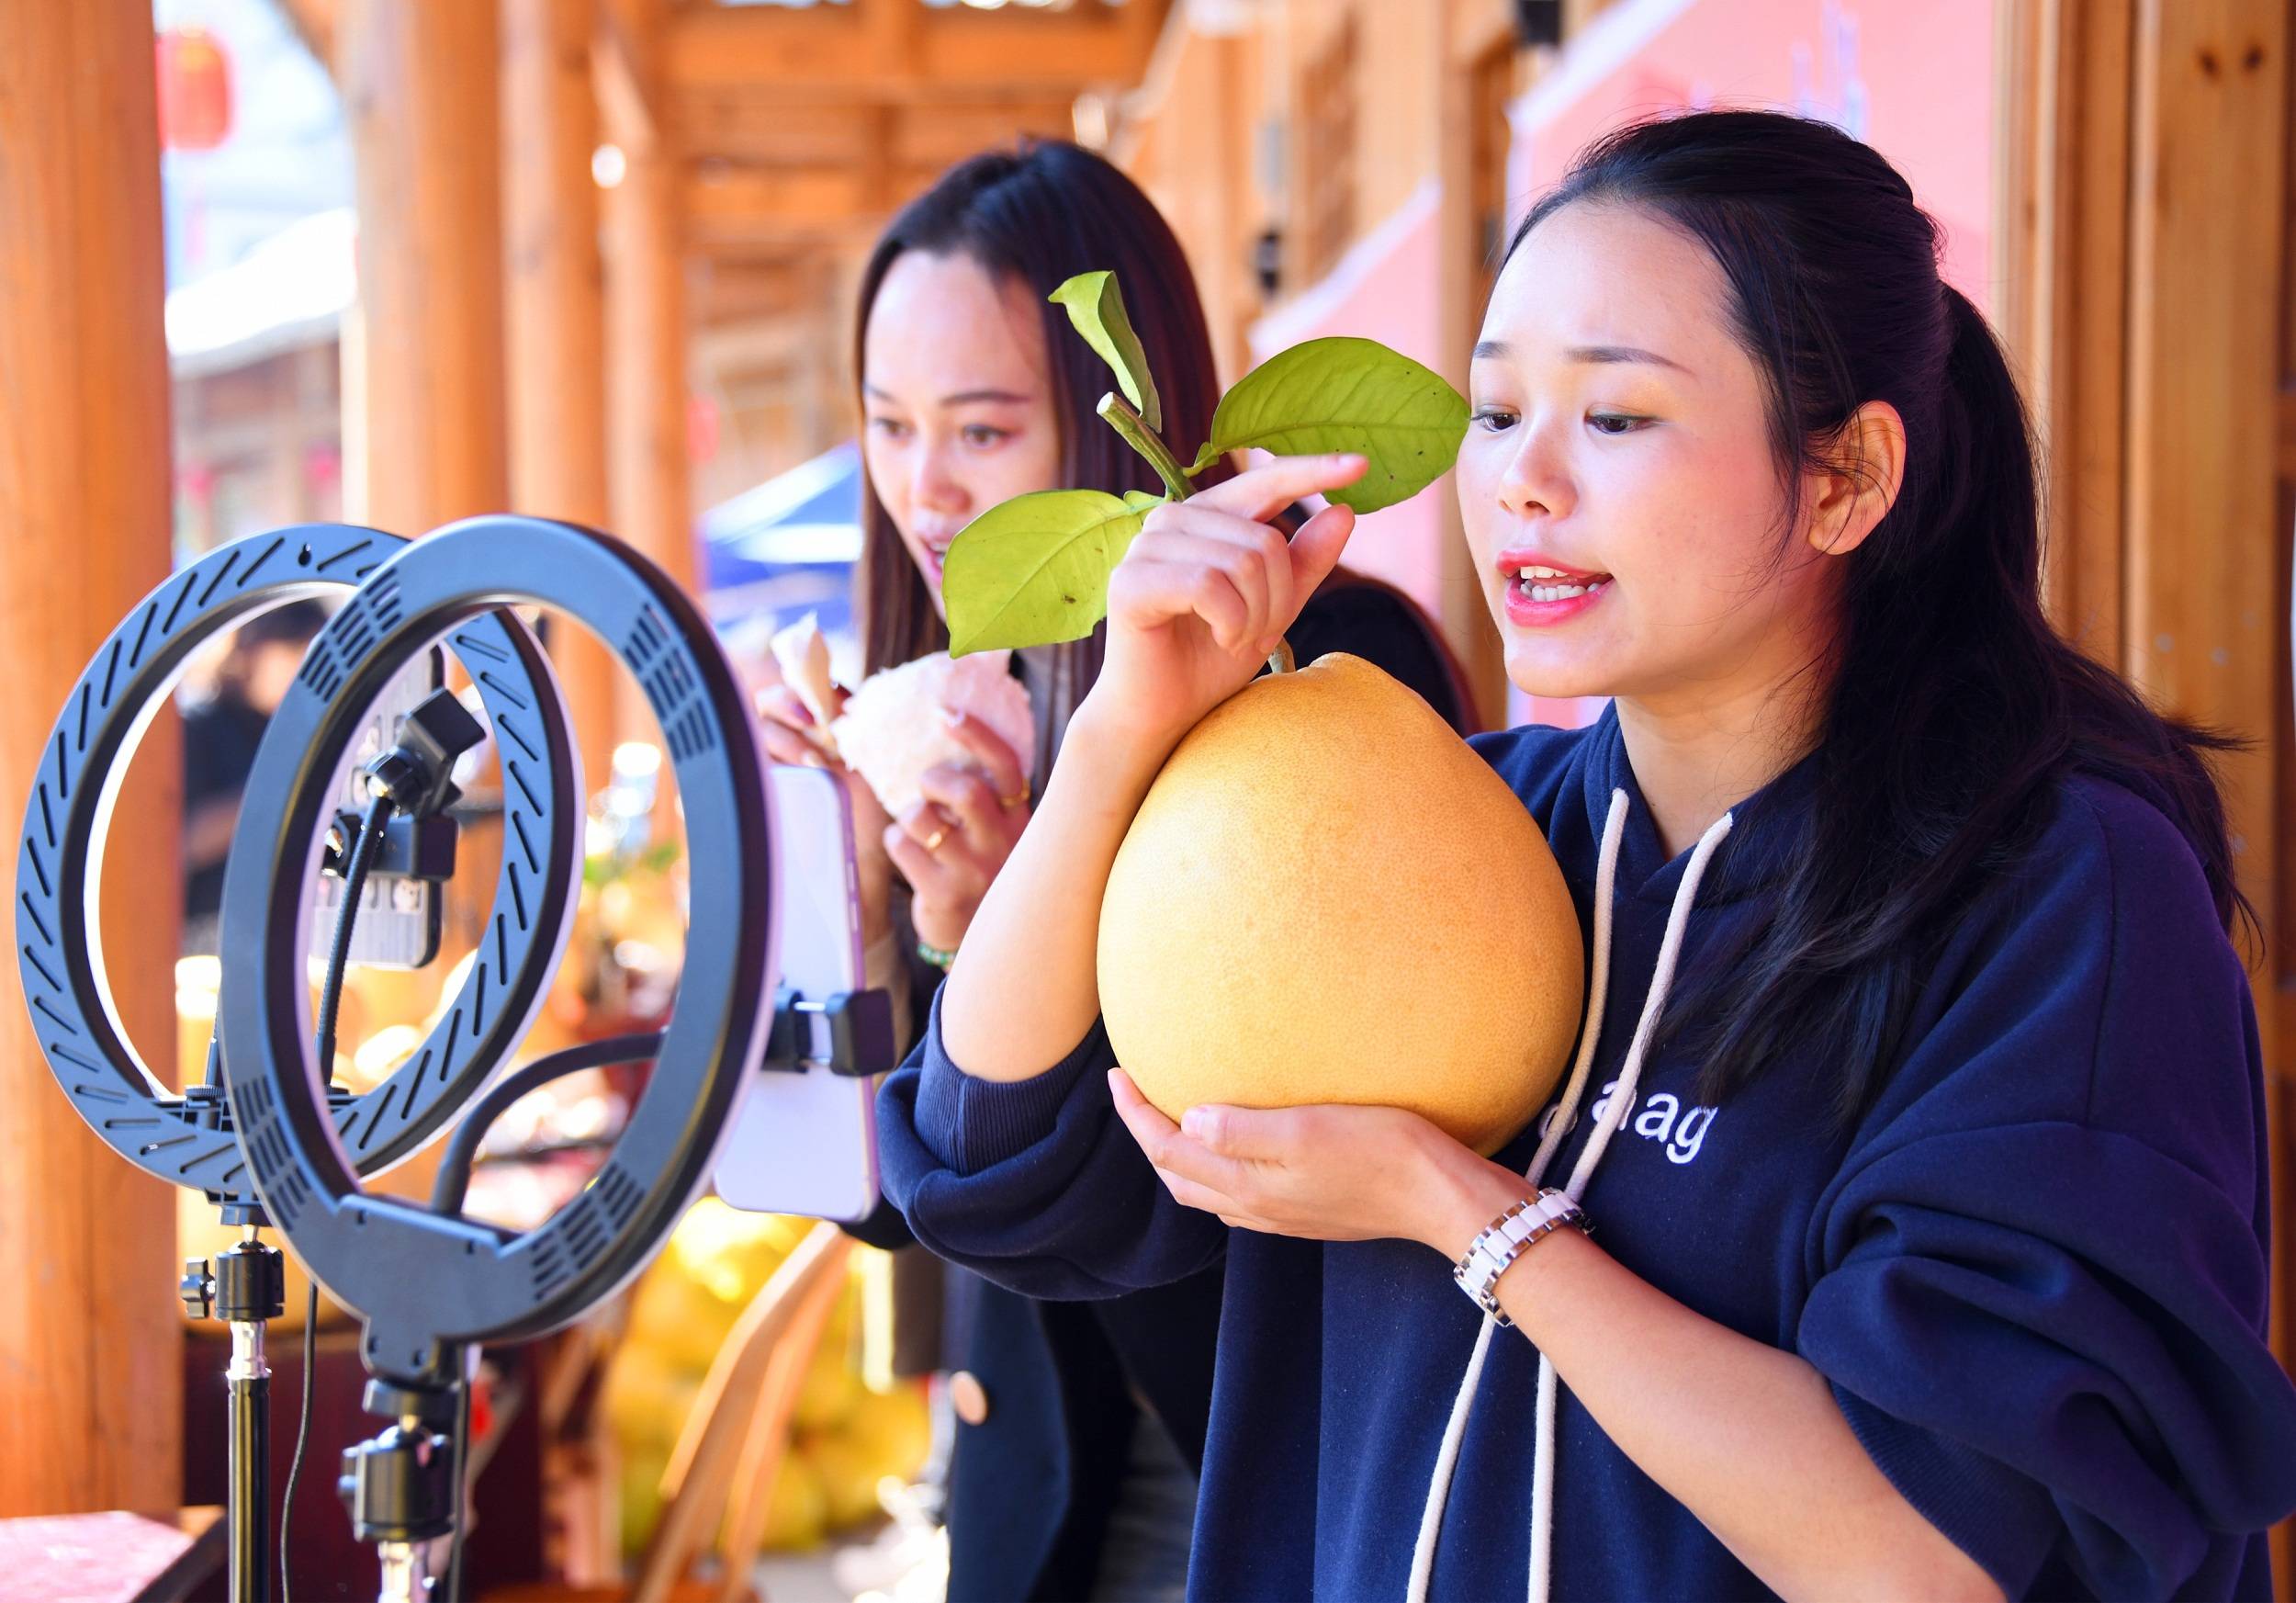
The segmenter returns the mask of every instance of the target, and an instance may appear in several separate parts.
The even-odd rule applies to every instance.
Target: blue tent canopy
[[[850,632],[852,570],[861,552],[860,503],[861,464],[858,442],[848,441],[703,513],[700,520],[707,610],[720,630],[763,621],[782,622],[807,611],[818,612],[823,628],[833,636]]]

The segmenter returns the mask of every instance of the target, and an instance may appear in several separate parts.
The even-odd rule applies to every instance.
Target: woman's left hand
[[[1232,1226],[1330,1242],[1390,1238],[1418,1241],[1455,1258],[1477,1227],[1525,1190],[1520,1178],[1484,1159],[1418,1114],[1389,1107],[1328,1105],[1271,1110],[1205,1105],[1189,1109],[1177,1125],[1146,1101],[1120,1067],[1109,1075],[1117,1111],[1176,1202],[1216,1214]],[[1469,1237],[1451,1239],[1469,1218]]]
[[[1028,781],[1011,747],[978,719],[964,713],[950,719],[951,732],[974,758],[970,763],[938,763],[922,776],[923,799],[887,827],[884,837],[889,856],[913,888],[911,920],[919,941],[945,950],[956,950],[994,879],[1010,855],[1030,817]]]

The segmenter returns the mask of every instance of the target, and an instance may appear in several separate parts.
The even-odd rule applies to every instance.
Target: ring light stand
[[[537,1336],[568,1322],[636,1276],[703,1183],[740,1094],[766,1055],[777,965],[771,802],[748,701],[700,613],[653,564],[612,537],[535,519],[489,516],[452,525],[393,553],[312,644],[310,662],[275,714],[253,764],[226,875],[223,941],[243,964],[220,999],[224,1078],[255,1190],[315,1278],[363,1319],[368,1409],[393,1422],[374,1440],[346,1455],[343,1485],[359,1539],[380,1544],[386,1599],[417,1599],[427,1588],[421,1544],[455,1528],[459,1487],[445,1468],[464,1446],[455,1410],[476,1345]],[[324,788],[357,729],[357,708],[422,649],[497,607],[531,602],[565,613],[610,644],[646,691],[669,748],[693,866],[684,971],[650,1082],[603,1168],[578,1198],[536,1229],[519,1234],[362,1191],[347,1127],[330,1112],[314,1059],[301,955],[310,943],[303,886],[324,820]],[[523,890],[538,913],[569,903],[578,875],[571,855],[536,860]],[[554,785],[568,759],[562,737],[525,778]],[[525,1010],[501,996],[490,1025]]]
[[[208,1083],[173,1093],[148,1069],[129,1041],[104,971],[97,907],[100,871],[114,807],[136,747],[195,649],[254,614],[302,598],[355,592],[298,673],[298,691],[337,695],[345,655],[394,614],[388,588],[361,588],[405,542],[380,530],[308,525],[240,541],[216,549],[153,591],[104,642],[73,689],[48,740],[21,833],[17,877],[19,976],[41,1050],[65,1095],[97,1135],[127,1160],[171,1184],[200,1189],[247,1237],[208,1262],[195,1259],[179,1288],[188,1309],[229,1323],[231,1589],[235,1603],[266,1598],[268,1386],[264,1328],[283,1306],[283,1261],[256,1234],[264,1222],[225,1092],[229,1051],[209,1047]],[[518,1041],[563,949],[568,904],[560,867],[575,851],[581,809],[562,709],[542,650],[524,626],[509,614],[464,616],[447,641],[474,677],[497,736],[505,774],[506,841],[486,953],[427,1039],[398,1071],[363,1096],[326,1092],[323,1116],[347,1165],[374,1174],[410,1154],[438,1130]],[[357,721],[383,683],[365,681],[342,707]],[[335,772],[332,760],[310,774],[313,796]],[[301,897],[308,875],[298,874],[287,894]]]

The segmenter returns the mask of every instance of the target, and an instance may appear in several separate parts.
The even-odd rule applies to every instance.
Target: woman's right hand
[[[779,763],[822,768],[838,775],[847,786],[852,815],[864,944],[872,944],[890,930],[890,895],[894,868],[884,841],[892,821],[869,785],[858,774],[825,752],[813,737],[816,720],[801,697],[784,684],[772,683],[758,691],[754,703],[762,721],[763,741],[770,756]]]
[[[1309,597],[1336,564],[1354,524],[1353,510],[1336,503],[1318,513],[1290,539],[1266,521],[1306,494],[1345,486],[1362,475],[1367,463],[1359,454],[1277,458],[1183,501],[1153,511],[1109,581],[1108,631],[1103,666],[1086,704],[1096,722],[1166,749],[1205,715],[1247,683],[1271,656]]]

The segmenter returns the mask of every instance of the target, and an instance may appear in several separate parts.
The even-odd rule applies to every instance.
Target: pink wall
[[[1992,307],[1994,0],[1621,0],[1576,39],[1555,68],[1511,110],[1510,217],[1562,175],[1574,153],[1594,137],[1637,117],[1690,107],[1762,106],[1825,119],[1876,147],[1903,172],[1944,233],[1943,272],[1983,310]],[[1277,309],[1251,331],[1254,361],[1309,338],[1343,333],[1378,339],[1439,369],[1445,366],[1437,318],[1439,193],[1432,181],[1358,243],[1326,278]],[[1438,497],[1456,493],[1447,475],[1411,502],[1363,519],[1348,548],[1348,565],[1395,583],[1436,611],[1443,528]],[[1536,701],[1514,694],[1513,717],[1573,725],[1593,717],[1601,703]]]
[[[1342,334],[1377,340],[1440,371],[1443,360],[1435,286],[1439,278],[1438,190],[1432,181],[1353,247],[1325,279],[1256,323],[1251,331],[1251,356],[1255,365],[1280,350],[1310,339]],[[1394,583],[1435,614],[1441,539],[1445,538],[1440,499],[1455,493],[1447,475],[1408,502],[1363,517],[1351,538],[1345,561],[1351,569]]]
[[[1879,150],[1908,177],[1919,202],[1944,226],[1946,276],[1983,310],[1992,303],[1994,0],[1624,0],[1576,40],[1557,70],[1516,104],[1510,186],[1517,215],[1532,197],[1560,178],[1575,152],[1595,137],[1639,116],[1684,107],[1747,106],[1792,111],[1834,123]]]

